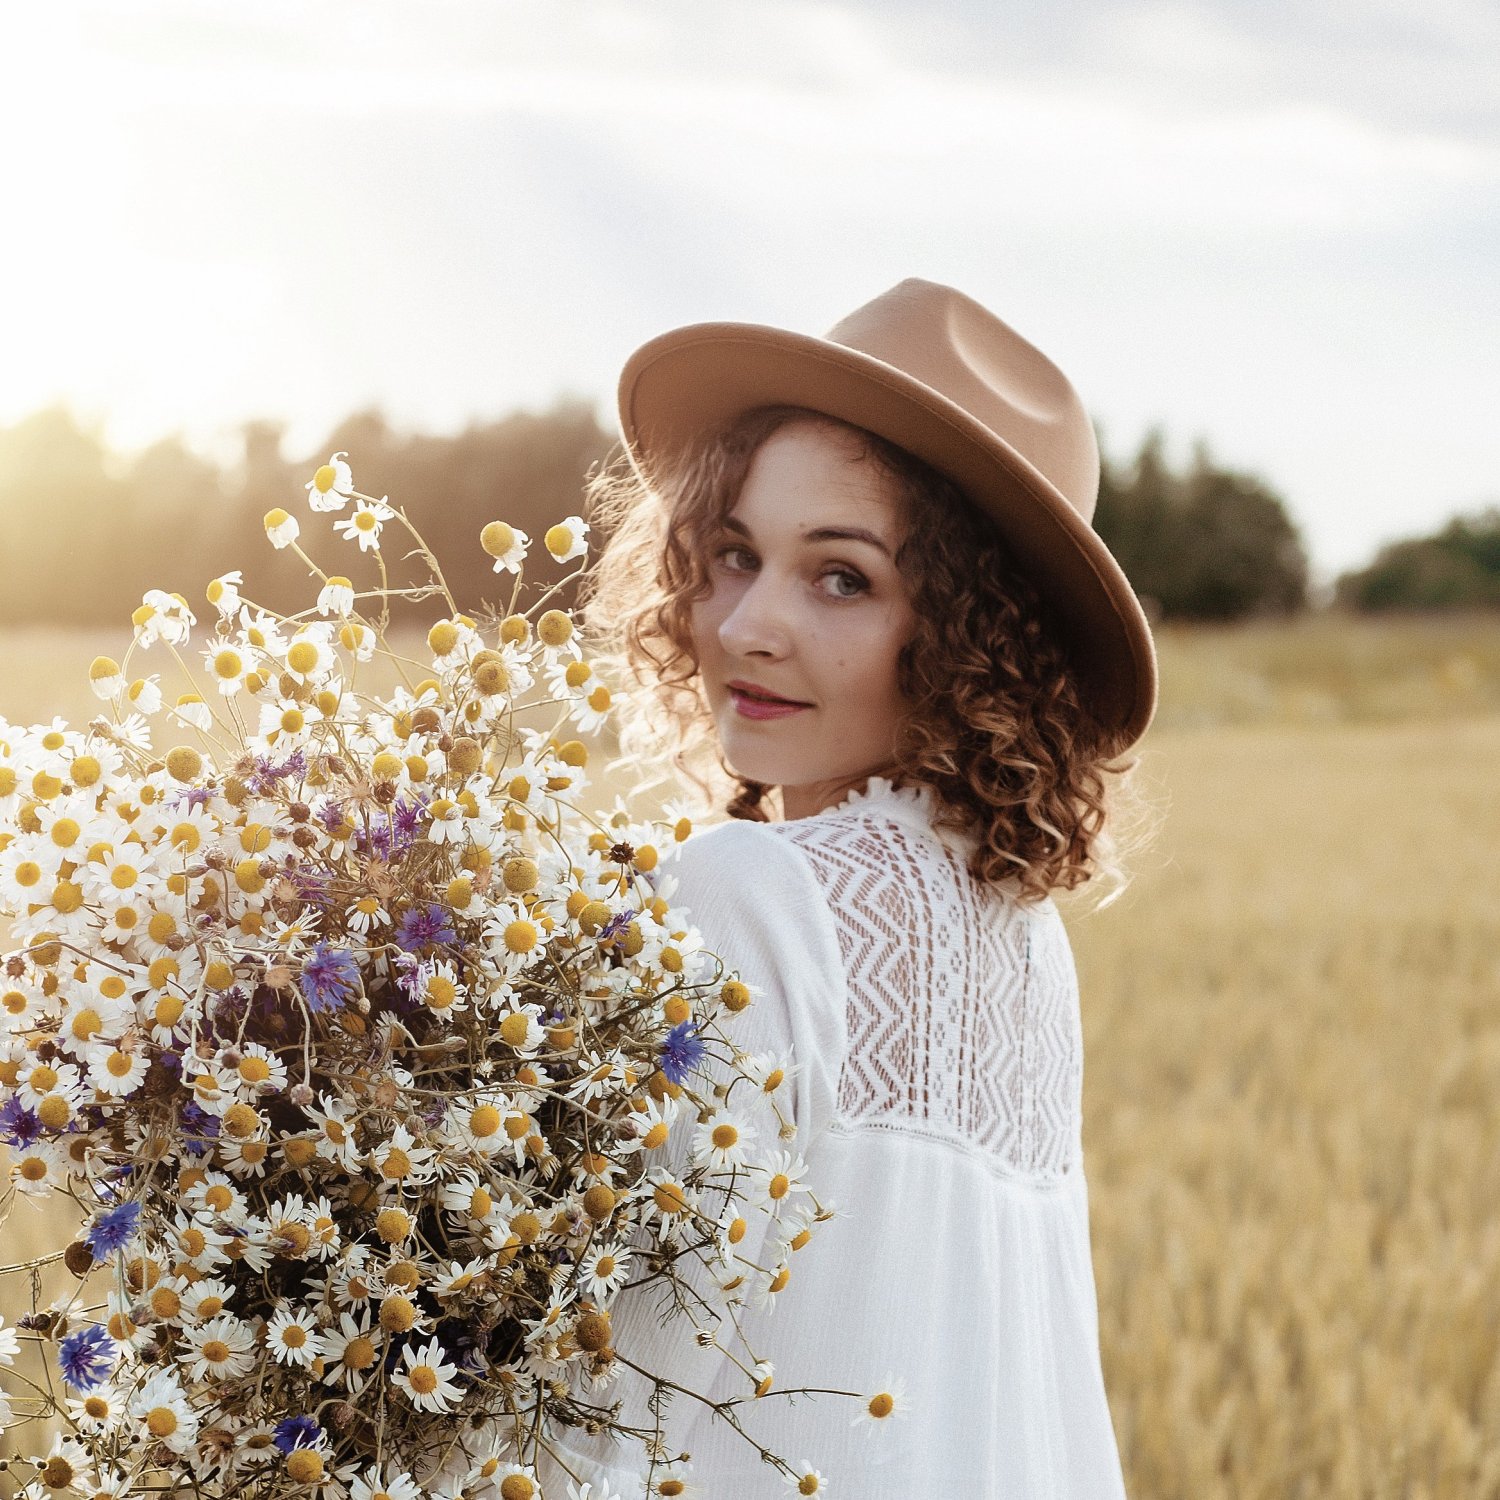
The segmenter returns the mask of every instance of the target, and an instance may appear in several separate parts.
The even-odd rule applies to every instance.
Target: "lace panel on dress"
[[[1029,907],[972,879],[960,852],[877,805],[769,825],[796,844],[809,860],[833,912],[847,976],[847,1052],[839,1080],[837,1125],[903,1130],[943,1140],[984,1156],[999,1174],[1040,1182],[1059,1180],[1081,1157],[1082,1047],[1076,976],[1067,937],[1055,907]]]

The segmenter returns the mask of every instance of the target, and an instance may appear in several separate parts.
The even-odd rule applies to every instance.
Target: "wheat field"
[[[1500,1500],[1500,971],[1500,791],[1500,621],[1375,624],[1319,621],[1218,632],[1162,632],[1164,711],[1143,748],[1140,777],[1161,815],[1155,842],[1134,857],[1135,882],[1116,904],[1095,912],[1065,903],[1079,963],[1085,1031],[1085,1148],[1104,1373],[1131,1500]],[[112,639],[34,634],[0,641],[0,713],[15,722],[91,713],[83,669]],[[5,1259],[37,1252],[47,1235],[23,1204],[4,1232]],[[2,1289],[8,1319],[22,1309],[14,1287]]]

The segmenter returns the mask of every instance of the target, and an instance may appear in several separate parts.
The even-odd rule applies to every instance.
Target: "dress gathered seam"
[[[865,1134],[894,1134],[944,1147],[978,1165],[996,1179],[1013,1186],[1051,1193],[1068,1186],[1079,1173],[1082,1164],[1076,1160],[1056,1171],[1021,1171],[1007,1164],[985,1149],[960,1136],[906,1119],[888,1118],[855,1120],[834,1118],[825,1123],[824,1131],[850,1139]]]

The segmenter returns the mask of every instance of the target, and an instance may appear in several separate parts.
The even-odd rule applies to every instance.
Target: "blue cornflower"
[[[128,1245],[136,1233],[141,1215],[140,1202],[128,1201],[99,1214],[82,1237],[95,1257],[100,1260]]]
[[[114,1361],[115,1344],[103,1326],[94,1324],[65,1338],[60,1346],[59,1359],[60,1369],[66,1383],[75,1390],[86,1392],[99,1384],[109,1373]]]
[[[317,1446],[323,1437],[322,1429],[314,1419],[305,1415],[297,1415],[284,1419],[275,1426],[273,1434],[274,1445],[281,1454],[288,1455],[298,1448]]]
[[[10,1145],[22,1148],[29,1147],[43,1131],[38,1115],[24,1106],[18,1096],[12,1095],[0,1109],[0,1139]]]
[[[346,950],[331,948],[326,942],[320,942],[304,966],[299,985],[311,1009],[316,1013],[336,1009],[359,987],[360,977],[359,965],[353,954]]]
[[[699,1066],[706,1052],[706,1045],[697,1034],[697,1023],[689,1019],[672,1028],[662,1045],[660,1056],[661,1070],[673,1085],[682,1085],[688,1074]]]
[[[449,912],[438,904],[428,904],[425,909],[413,908],[404,915],[396,934],[396,943],[407,952],[418,952],[432,945],[457,943],[457,936],[450,924]]]
[[[629,908],[625,908],[613,916],[598,933],[598,939],[602,942],[623,932],[636,917],[639,913]]]

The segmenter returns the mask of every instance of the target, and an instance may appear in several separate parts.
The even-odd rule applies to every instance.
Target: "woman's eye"
[[[840,568],[831,570],[822,576],[826,578],[845,580],[853,587],[848,591],[834,590],[834,597],[841,598],[855,598],[869,587],[867,583],[860,575],[847,569]]]

